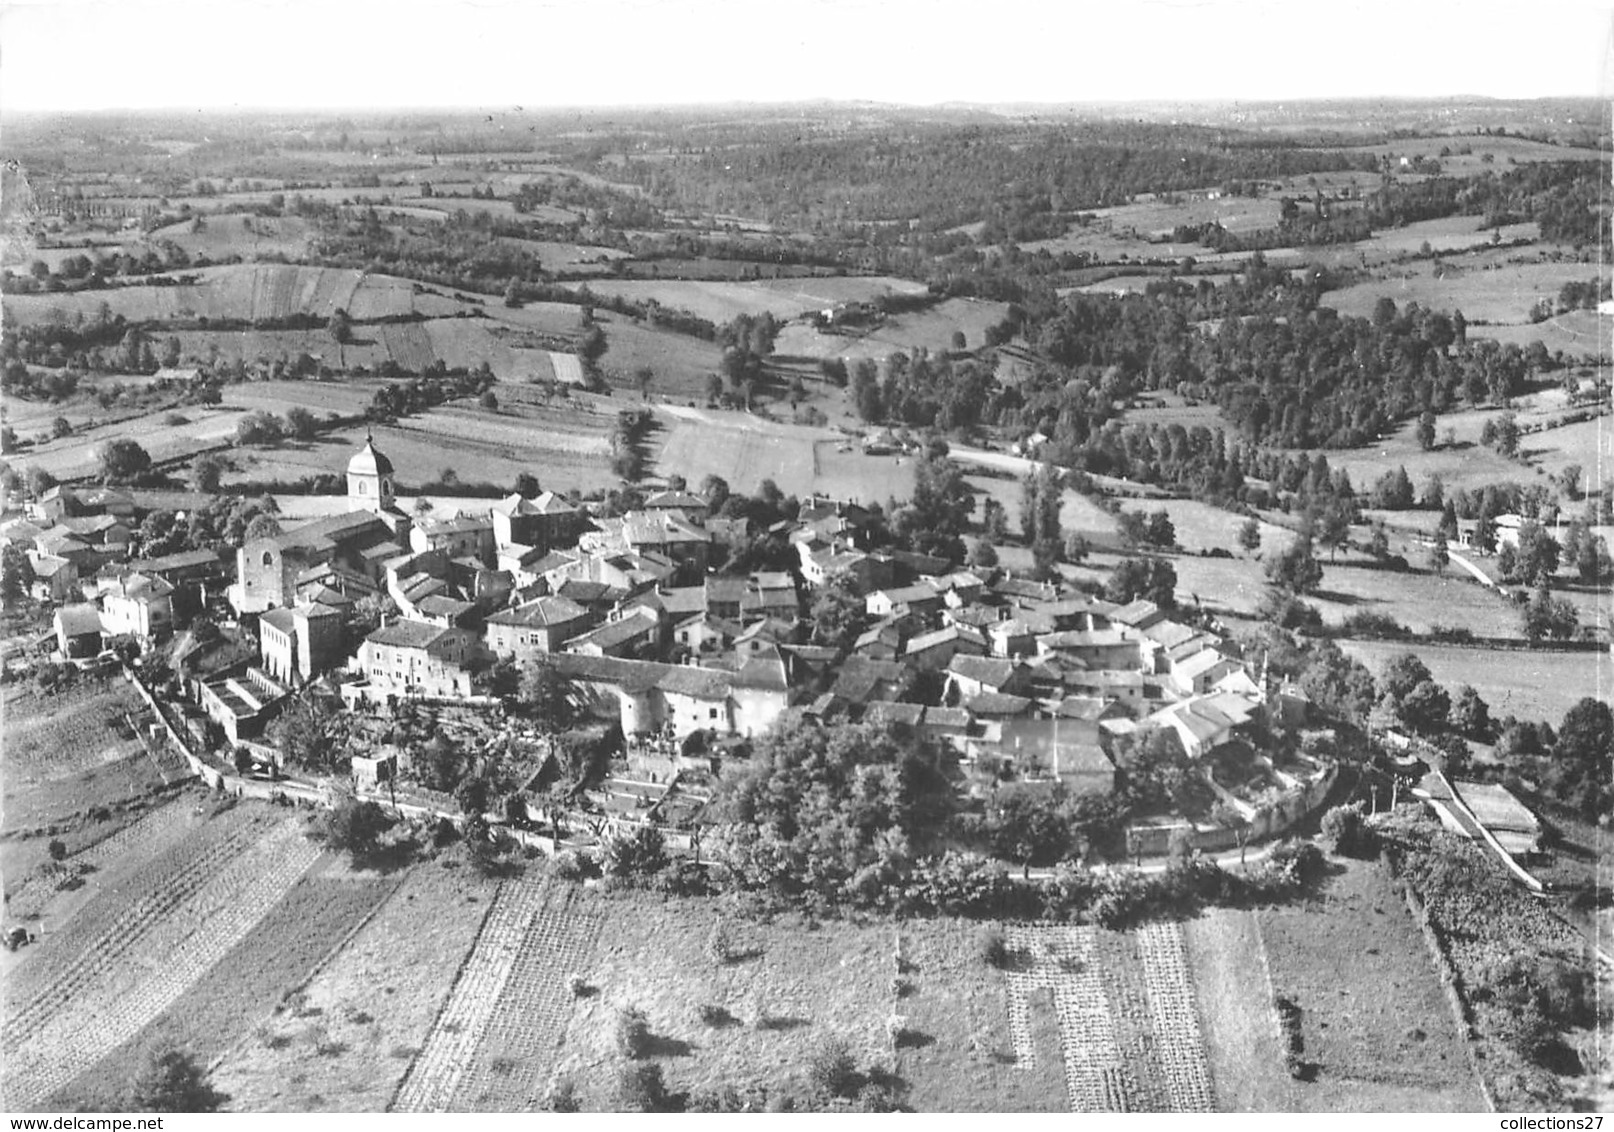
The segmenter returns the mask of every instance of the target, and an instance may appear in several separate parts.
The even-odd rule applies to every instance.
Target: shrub
[[[575,1085],[568,1079],[562,1079],[553,1086],[543,1100],[542,1107],[544,1111],[556,1113],[576,1113],[581,1109],[576,1094]]]
[[[1306,887],[1315,883],[1323,874],[1325,866],[1324,855],[1319,847],[1308,841],[1282,843],[1274,849],[1269,859],[1269,863],[1280,881],[1294,887]]]
[[[660,1065],[652,1064],[625,1064],[619,1072],[617,1084],[617,1099],[619,1111],[627,1112],[660,1112],[669,1110],[669,1099]]]
[[[66,844],[59,839],[53,838],[48,844],[48,855],[53,862],[61,862],[65,860],[68,854]]]
[[[1321,835],[1330,852],[1338,856],[1363,858],[1375,856],[1377,847],[1371,828],[1366,825],[1364,809],[1360,803],[1331,808],[1324,815],[1321,822]]]
[[[647,1020],[642,1011],[635,1007],[629,1006],[621,1009],[617,1017],[615,1034],[618,1050],[625,1057],[636,1060],[645,1056],[649,1051],[652,1037]]]
[[[720,1027],[732,1024],[735,1020],[730,1011],[720,1005],[709,1003],[700,1005],[698,1012],[701,1022],[705,1025],[712,1027]]]
[[[977,938],[979,956],[983,962],[994,968],[1003,969],[1008,965],[1009,956],[1005,934],[1000,928],[989,926],[981,929]]]
[[[591,996],[594,992],[594,988],[581,975],[573,974],[569,979],[569,988],[574,998],[583,998]]]
[[[861,1082],[854,1059],[845,1041],[837,1037],[830,1037],[822,1041],[809,1057],[807,1071],[808,1079],[817,1088],[835,1097],[849,1097],[855,1094]]]

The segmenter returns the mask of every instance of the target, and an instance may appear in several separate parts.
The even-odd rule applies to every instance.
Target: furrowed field
[[[533,1111],[563,1085],[590,1111],[619,1105],[617,1018],[625,1007],[642,1012],[650,1034],[641,1057],[660,1066],[674,1099],[726,1089],[804,1087],[806,1064],[828,1041],[844,1042],[860,1072],[882,1074],[917,1111],[1161,1111],[1470,1109],[1479,1103],[1433,968],[1406,910],[1375,865],[1351,864],[1328,881],[1313,904],[1259,912],[1220,910],[1191,923],[1158,922],[1120,933],[1073,925],[1001,924],[1008,960],[994,967],[980,947],[984,925],[961,921],[753,919],[726,900],[591,890],[547,876],[542,861],[501,882],[477,877],[457,848],[391,873],[353,870],[306,839],[301,813],[192,791],[68,856],[87,881],[79,890],[23,899],[41,912],[42,942],[0,957],[5,983],[8,1105],[116,1108],[151,1053],[183,1045],[207,1064],[233,1109],[256,1111]],[[1316,1082],[1298,1083],[1284,1073],[1273,995],[1301,1004],[1307,1056],[1320,1066]]]

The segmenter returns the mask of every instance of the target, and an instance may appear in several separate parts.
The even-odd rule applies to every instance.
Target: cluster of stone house
[[[981,775],[1061,782],[1081,790],[1106,790],[1115,784],[1117,740],[1140,732],[1169,729],[1189,755],[1200,758],[1266,720],[1270,697],[1218,635],[1176,620],[1147,600],[1120,606],[1042,582],[974,574],[945,559],[870,546],[875,517],[855,504],[810,498],[780,531],[796,551],[800,570],[736,577],[708,574],[715,544],[748,533],[729,520],[708,520],[704,500],[684,492],[662,491],[629,515],[600,518],[549,493],[530,500],[517,495],[445,519],[413,521],[393,501],[392,464],[368,442],[347,469],[350,510],[241,547],[231,599],[241,614],[258,616],[262,675],[289,686],[337,669],[345,701],[379,705],[407,697],[448,700],[473,698],[480,669],[545,657],[628,735],[685,743],[693,736],[756,735],[793,706],[816,718],[898,721],[948,743]],[[845,651],[813,645],[803,611],[815,588],[849,586],[863,601],[868,626]],[[387,594],[399,610],[348,655],[340,625],[353,602],[369,594]]]
[[[222,586],[229,566],[208,550],[147,559],[131,559],[132,532],[144,516],[170,500],[148,497],[165,493],[128,492],[107,488],[77,489],[56,485],[31,504],[25,516],[0,525],[0,545],[23,550],[35,575],[30,596],[55,606],[53,625],[56,647],[65,659],[78,660],[98,656],[113,638],[133,638],[148,647],[166,638],[177,624],[204,606],[209,593]]]
[[[292,688],[333,673],[348,704],[379,706],[405,699],[474,700],[489,666],[545,658],[626,734],[685,745],[692,737],[756,736],[794,707],[819,720],[882,720],[904,724],[950,745],[981,777],[1058,781],[1080,790],[1106,790],[1115,783],[1118,740],[1141,732],[1169,729],[1190,756],[1201,757],[1245,735],[1279,706],[1220,637],[1142,601],[1120,606],[1042,582],[972,573],[944,559],[871,546],[875,517],[855,504],[811,498],[777,531],[795,548],[799,570],[736,577],[709,573],[715,545],[745,536],[744,521],[709,518],[700,497],[666,490],[625,516],[599,518],[553,494],[486,501],[439,520],[410,517],[395,502],[392,462],[368,441],[348,463],[346,510],[243,543],[226,596],[240,618],[256,627],[259,656],[197,689],[202,704],[232,739],[257,734]],[[87,504],[58,490],[27,521],[0,532],[44,561],[56,554],[81,581],[57,615],[60,644],[67,655],[94,654],[107,634],[157,639],[174,625],[176,594],[218,582],[218,560],[206,554],[110,565],[70,544],[113,547],[135,517],[109,492]],[[866,627],[846,650],[813,645],[803,612],[816,588],[847,587],[865,603]],[[388,597],[397,610],[355,645],[349,631],[358,602]]]

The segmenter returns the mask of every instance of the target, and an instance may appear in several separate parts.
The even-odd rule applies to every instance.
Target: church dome
[[[372,440],[367,439],[366,444],[350,460],[347,470],[349,475],[391,475],[394,470],[392,463],[387,457],[375,449]]]

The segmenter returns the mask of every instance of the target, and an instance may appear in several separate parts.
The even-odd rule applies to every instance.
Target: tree
[[[13,543],[0,550],[0,596],[8,606],[15,608],[15,603],[25,600],[36,579],[32,563],[23,546]]]
[[[197,459],[191,466],[191,482],[195,490],[208,494],[216,494],[221,486],[223,473],[228,469],[228,463],[218,453],[207,453]]]
[[[1446,729],[1451,709],[1449,694],[1438,684],[1432,680],[1424,680],[1415,686],[1399,703],[1399,714],[1403,721],[1416,732],[1427,735],[1436,734]]]
[[[1611,559],[1606,539],[1602,536],[1593,536],[1589,534],[1581,540],[1575,559],[1575,566],[1578,575],[1583,582],[1596,583],[1607,579],[1614,571],[1614,563]]]
[[[1471,685],[1462,685],[1451,709],[1449,720],[1452,729],[1465,736],[1483,742],[1490,738],[1491,724],[1488,705]]]
[[[506,288],[504,294],[503,300],[505,308],[519,309],[523,303],[521,286],[519,280],[511,279]]]
[[[340,346],[349,343],[352,337],[350,317],[345,309],[337,308],[328,319],[327,329],[332,341]]]
[[[1572,463],[1562,468],[1558,473],[1557,480],[1564,494],[1571,500],[1578,500],[1582,498],[1581,481],[1584,473],[1581,465]]]
[[[145,449],[135,440],[128,438],[119,438],[106,442],[99,451],[100,477],[104,484],[123,484],[130,483],[144,476],[150,468],[151,458]]]
[[[489,389],[484,391],[478,398],[478,403],[480,407],[486,411],[495,412],[499,409],[499,399],[493,390]]]
[[[635,383],[640,392],[642,399],[648,400],[650,391],[655,379],[655,374],[653,368],[646,366],[641,366],[634,371],[634,377]]]
[[[859,592],[855,578],[847,573],[838,573],[827,580],[816,596],[809,610],[809,619],[812,625],[812,640],[816,644],[843,649],[850,648],[861,629],[866,617],[866,602]]]
[[[236,444],[243,445],[271,446],[280,442],[285,434],[280,419],[265,410],[260,410],[245,415],[238,421],[236,429]]]
[[[1380,693],[1389,697],[1398,712],[1400,705],[1418,685],[1432,680],[1432,673],[1417,655],[1409,651],[1401,653],[1392,658],[1381,673],[1378,682],[1378,689]]]
[[[1158,557],[1127,558],[1118,563],[1106,584],[1105,599],[1123,605],[1142,598],[1153,602],[1165,611],[1176,608],[1175,592],[1177,581],[1176,571],[1168,560]]]
[[[730,488],[726,480],[714,474],[708,474],[701,482],[699,493],[706,502],[709,514],[716,514],[721,512],[730,495]]]
[[[1323,573],[1322,567],[1315,557],[1309,539],[1301,538],[1294,541],[1278,555],[1268,560],[1265,573],[1273,584],[1290,593],[1300,595],[1314,593],[1320,585]]]
[[[1553,575],[1559,566],[1561,551],[1559,544],[1540,523],[1532,520],[1524,522],[1519,530],[1514,571],[1516,579],[1526,585],[1533,585]]]
[[[559,670],[553,661],[545,657],[529,660],[523,670],[519,693],[522,709],[539,721],[541,727],[552,736],[575,725],[581,715],[577,689]]]
[[[1526,638],[1533,642],[1543,639],[1567,640],[1573,636],[1578,626],[1578,611],[1572,602],[1552,598],[1547,582],[1543,579],[1536,589],[1523,614],[1523,628]]]
[[[136,1080],[131,1105],[136,1111],[166,1113],[216,1113],[231,1097],[212,1087],[205,1072],[187,1052],[171,1049],[155,1056]]]
[[[1238,542],[1241,548],[1247,552],[1252,554],[1259,549],[1261,542],[1260,521],[1252,516],[1242,524],[1238,533]]]
[[[1167,511],[1160,509],[1149,514],[1145,536],[1150,545],[1163,549],[1174,547],[1176,542],[1175,529]]]
[[[526,499],[536,498],[541,492],[540,483],[534,475],[528,472],[522,472],[516,476],[513,487],[514,492]]]
[[[1028,875],[1031,866],[1050,864],[1072,852],[1073,842],[1070,826],[1063,812],[1067,798],[1064,789],[1057,784],[1051,792],[1038,787],[1011,784],[1000,789],[988,807],[985,830],[991,851],[998,857],[1020,864]]]
[[[1435,540],[1430,549],[1428,559],[1431,569],[1438,574],[1443,575],[1445,569],[1450,562],[1450,558],[1447,541],[1443,536],[1437,535]]]
[[[1614,749],[1614,716],[1606,700],[1589,697],[1582,699],[1566,713],[1553,746],[1549,775],[1549,784],[1555,797],[1590,821],[1607,821],[1611,785],[1614,781],[1614,760],[1609,759],[1609,752]]]
[[[322,815],[316,833],[326,846],[334,851],[347,853],[352,863],[357,866],[365,865],[379,851],[381,838],[392,826],[392,820],[377,802],[349,796],[342,797],[333,808]]]
[[[1425,411],[1418,419],[1416,435],[1421,448],[1426,451],[1434,449],[1436,441],[1436,415],[1431,411]]]

